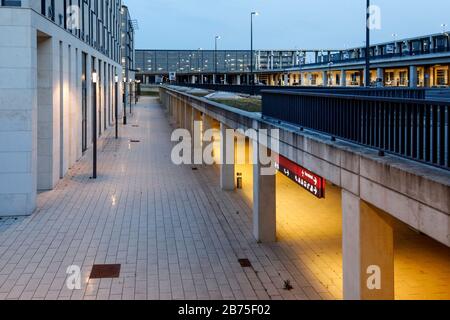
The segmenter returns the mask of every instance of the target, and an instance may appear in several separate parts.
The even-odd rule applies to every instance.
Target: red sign
[[[306,190],[311,193],[315,196],[319,198],[325,198],[325,189],[326,183],[325,179],[302,167],[286,158],[282,156],[278,156],[278,160],[275,164],[276,169],[283,174]]]

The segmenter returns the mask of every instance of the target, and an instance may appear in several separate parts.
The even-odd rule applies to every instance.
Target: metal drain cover
[[[106,265],[93,265],[90,276],[90,279],[114,278],[118,278],[120,274],[121,265],[119,264],[112,264],[108,265],[104,264]]]
[[[135,128],[139,127],[139,125],[132,125],[132,127],[136,127]]]
[[[246,268],[251,268],[252,266],[251,262],[247,259],[239,259],[238,262],[240,263],[241,267]]]
[[[131,139],[130,142],[133,143],[138,143],[141,141],[139,140]]]

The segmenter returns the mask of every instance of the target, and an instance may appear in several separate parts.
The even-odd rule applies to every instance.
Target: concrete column
[[[238,75],[236,77],[236,83],[237,85],[241,85],[241,77],[242,76]]]
[[[264,175],[261,170],[264,169],[270,168],[270,164],[261,164],[261,159],[260,154],[267,154],[267,148],[253,139],[253,221],[253,229],[254,235],[258,242],[276,242],[276,175]]]
[[[200,75],[200,84],[204,84],[204,75]]]
[[[191,84],[195,84],[196,82],[196,76],[192,75],[191,78]]]
[[[412,88],[416,88],[418,85],[417,68],[417,66],[410,66],[409,73],[409,86]]]
[[[206,131],[207,131],[214,128],[213,119],[207,115],[203,113],[202,118],[202,140],[202,152],[204,156],[206,149],[210,144],[212,142],[205,141],[205,135]],[[214,153],[212,150],[211,152],[212,156]]]
[[[234,131],[230,130],[227,131],[228,127],[221,122],[220,127],[221,140],[220,145],[220,184],[222,190],[227,191],[231,191],[235,189],[235,167],[234,163],[235,151],[235,140]]]
[[[343,226],[343,265],[344,299],[349,300],[390,300],[394,299],[394,264],[393,231],[391,220],[387,214],[363,201],[357,196],[343,189],[342,194]]]
[[[382,68],[377,68],[377,80],[380,79],[382,80],[377,84],[380,86],[384,86],[384,69]]]
[[[203,163],[203,158],[202,137],[202,133],[201,129],[202,125],[202,116],[201,112],[194,108],[192,108],[192,119],[193,125],[192,129],[193,147],[193,163],[199,165]]]
[[[341,79],[340,84],[342,87],[346,87],[346,72],[345,70],[341,70],[341,77],[340,75]]]
[[[284,86],[290,85],[289,84],[289,75],[288,74],[284,74]]]
[[[327,71],[323,71],[323,77],[322,75],[323,81],[323,86],[328,86],[328,73]]]
[[[184,104],[185,110],[185,115],[184,124],[184,128],[188,130],[191,134],[192,136],[193,130],[193,108],[189,105],[186,103]]]

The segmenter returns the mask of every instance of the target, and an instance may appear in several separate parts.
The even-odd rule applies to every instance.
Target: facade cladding
[[[132,84],[122,82],[122,53],[121,49],[122,23],[122,0],[0,0],[0,51],[7,64],[0,65],[0,157],[3,168],[0,172],[0,216],[30,215],[36,207],[36,195],[38,190],[51,190],[76,162],[92,145],[94,130],[99,137],[104,135],[106,129],[115,123],[115,107],[119,109],[119,118],[123,115],[122,99],[118,98],[130,91],[125,89]],[[132,58],[134,45],[130,45],[127,54]],[[134,34],[129,37],[134,41]]]
[[[127,6],[122,6],[121,13],[121,50],[121,63],[123,70],[123,77],[129,79],[130,77],[129,72],[134,74],[135,66],[135,26],[133,21],[131,18],[129,10]]]
[[[249,72],[251,60],[250,50],[218,50],[217,52],[213,50],[136,50],[136,68],[140,73],[153,74],[164,74],[169,72],[186,73],[195,73],[199,72],[206,73],[213,73],[216,71],[215,62],[217,60],[217,72],[227,72],[231,73],[236,72]],[[286,69],[298,66],[303,60],[302,52],[289,50],[283,51],[262,50],[254,52],[254,65],[256,70]]]

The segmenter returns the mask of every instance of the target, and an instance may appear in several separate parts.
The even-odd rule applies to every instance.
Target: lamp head
[[[118,75],[115,75],[114,79],[116,84],[117,82],[118,84],[119,79]]]
[[[92,81],[93,83],[97,83],[98,81],[98,75],[95,69],[92,73]]]
[[[257,11],[253,12],[250,14],[257,16],[259,16],[259,12],[255,12]]]

